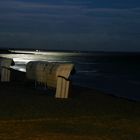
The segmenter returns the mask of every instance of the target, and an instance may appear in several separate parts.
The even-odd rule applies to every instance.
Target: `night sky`
[[[0,48],[31,48],[35,49],[58,50],[76,50],[109,51],[140,51],[140,0],[0,0]]]

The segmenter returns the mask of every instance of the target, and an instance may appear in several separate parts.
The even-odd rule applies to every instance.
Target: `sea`
[[[26,72],[26,64],[30,61],[43,61],[54,62],[67,63],[71,63],[75,64],[75,68],[76,72],[75,74],[71,76],[72,83],[79,86],[91,88],[98,90],[106,94],[108,94],[119,97],[125,98],[130,100],[139,101],[140,101],[140,53],[135,52],[131,53],[121,52],[92,52],[70,51],[37,51],[39,50],[33,51],[26,51],[28,50],[21,51],[9,50],[12,52],[9,54],[0,54],[1,57],[4,57],[13,58],[15,65],[13,68],[19,71]]]

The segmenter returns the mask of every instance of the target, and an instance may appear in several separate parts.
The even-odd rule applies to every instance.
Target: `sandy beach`
[[[24,74],[18,73],[18,76],[12,82],[6,83],[0,83],[0,139],[3,140],[53,140],[66,140],[64,139],[71,140],[69,139],[78,140],[119,140],[136,140],[140,139],[140,103],[138,102],[131,101],[121,98],[115,97],[105,94],[93,89],[85,88],[72,85],[71,97],[67,99],[55,99],[54,96],[55,91],[51,90],[47,90],[37,89],[33,86],[27,83],[27,82],[24,78]]]

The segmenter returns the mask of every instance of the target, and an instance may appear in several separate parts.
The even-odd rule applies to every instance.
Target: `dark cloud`
[[[140,51],[139,47],[140,43],[139,39],[140,37],[140,27],[139,29],[140,21],[140,7],[139,2],[127,0],[129,2],[117,0],[112,1],[92,0],[84,1],[86,0],[60,0],[59,2],[55,0],[27,0],[0,0],[0,46],[9,47],[20,47],[55,49],[66,49],[99,50],[130,50],[128,51],[138,50]]]

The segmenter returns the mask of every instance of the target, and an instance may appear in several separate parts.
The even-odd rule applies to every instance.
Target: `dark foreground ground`
[[[77,87],[73,87],[72,92],[71,98],[63,100],[61,99],[55,99],[53,92],[36,89],[24,83],[16,82],[10,83],[0,83],[0,140],[140,140],[140,103],[127,100],[103,94],[95,90]]]

